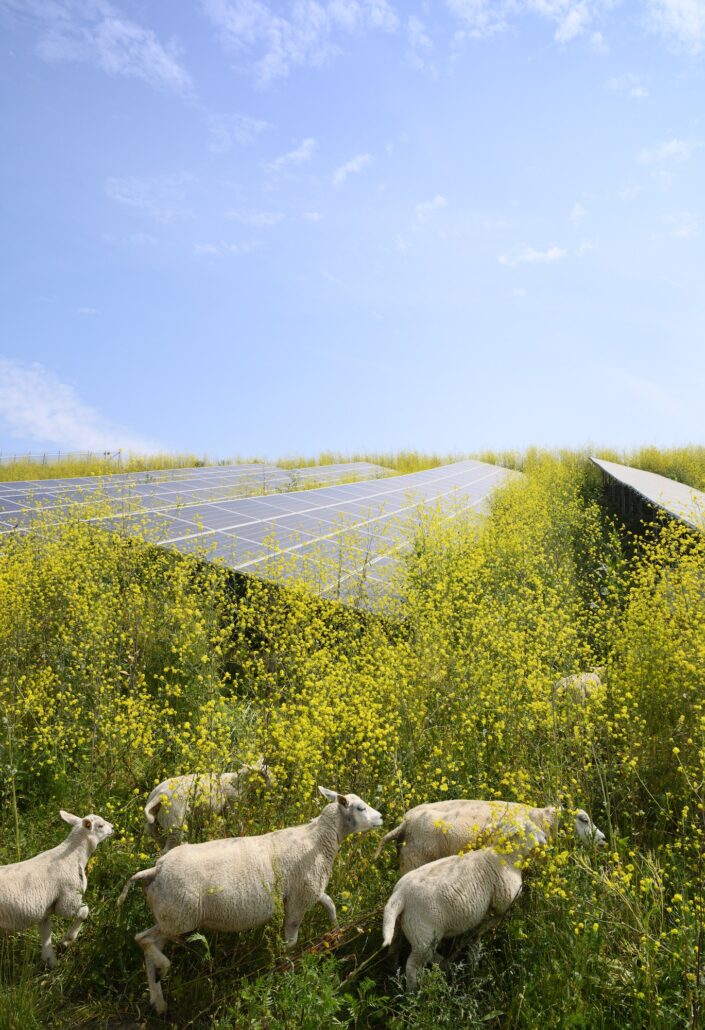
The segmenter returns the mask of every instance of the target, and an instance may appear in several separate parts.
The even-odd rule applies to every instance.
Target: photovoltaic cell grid
[[[632,490],[643,500],[696,529],[705,531],[705,493],[689,486],[661,475],[593,457],[591,460],[612,480]]]
[[[378,478],[389,474],[390,470],[365,462],[351,462],[286,470],[273,465],[255,464],[176,469],[102,476],[0,483],[0,534],[23,529],[35,518],[39,507],[43,515],[60,519],[70,505],[110,501],[113,513],[117,510],[122,517],[141,511],[166,511],[202,502],[225,500],[259,494],[293,490],[308,483],[324,483],[350,479]]]
[[[108,523],[108,528],[143,536],[161,546],[220,562],[236,571],[281,583],[302,579],[323,596],[370,608],[383,607],[394,591],[401,558],[412,546],[414,531],[424,513],[436,507],[447,519],[469,511],[484,512],[491,491],[518,473],[489,464],[468,460],[418,473],[370,482],[348,484],[241,500],[194,505],[177,513],[146,513]]]

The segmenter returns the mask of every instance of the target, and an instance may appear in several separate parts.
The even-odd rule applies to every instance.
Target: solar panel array
[[[705,493],[689,486],[661,475],[605,460],[592,458],[593,462],[613,481],[631,490],[641,499],[696,529],[705,530]]]
[[[361,483],[352,483],[256,498],[192,505],[177,512],[142,514],[108,522],[109,527],[130,534],[139,534],[164,547],[218,561],[234,570],[279,583],[302,579],[323,596],[371,608],[383,605],[394,591],[402,557],[412,545],[414,532],[424,514],[436,507],[447,519],[468,511],[483,512],[492,491],[517,473],[489,464],[468,460],[412,474]]]
[[[122,516],[139,511],[167,511],[201,502],[224,500],[260,494],[293,490],[308,483],[325,483],[349,479],[377,478],[388,475],[391,470],[366,462],[351,462],[290,469],[259,463],[223,466],[212,466],[63,479],[52,479],[18,482],[0,482],[0,533],[25,529],[41,509],[43,517],[54,516],[59,520],[77,504],[88,505],[109,501],[112,511],[119,510]]]

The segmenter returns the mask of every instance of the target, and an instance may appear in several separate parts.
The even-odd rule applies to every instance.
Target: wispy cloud
[[[245,60],[260,86],[288,76],[293,68],[305,66],[321,66],[342,52],[339,40],[347,36],[373,30],[395,32],[400,20],[387,0],[338,0],[278,3],[278,10],[263,0],[202,0],[202,9],[214,26],[227,49]]]
[[[518,248],[507,254],[498,257],[499,263],[505,266],[514,267],[526,263],[532,264],[536,263],[543,264],[553,263],[563,259],[567,256],[567,250],[553,246],[544,251],[540,251],[532,247],[526,247]]]
[[[239,242],[227,242],[225,241],[195,244],[194,248],[194,252],[197,257],[205,257],[242,256],[253,252],[261,248],[261,242],[256,240]]]
[[[637,155],[637,161],[642,164],[649,165],[658,165],[674,163],[681,163],[689,159],[694,152],[703,145],[698,141],[693,139],[682,139],[674,138],[660,144],[653,148],[642,149]]]
[[[322,215],[317,211],[310,211],[302,213],[305,220],[315,222],[320,222]]]
[[[626,73],[620,76],[610,78],[605,85],[610,90],[634,100],[644,100],[649,98],[649,90],[642,82],[639,77],[633,73]]]
[[[295,148],[269,162],[266,166],[267,170],[274,173],[279,172],[288,167],[300,165],[309,161],[312,157],[316,150],[317,146],[315,139],[311,138],[306,138]]]
[[[52,372],[39,363],[25,363],[8,359],[0,359],[0,419],[12,437],[36,442],[43,446],[54,446],[61,449],[87,450],[100,452],[120,449],[138,452],[156,452],[162,449],[156,442],[138,436],[105,418],[93,408],[83,403],[72,386],[62,381]]]
[[[648,15],[651,28],[671,41],[678,46],[693,54],[700,54],[705,46],[705,0],[648,0]]]
[[[211,137],[210,151],[214,153],[225,153],[232,149],[234,145],[245,145],[251,142],[264,131],[272,126],[267,121],[251,117],[243,114],[236,113],[234,114],[212,114],[208,116],[207,124]]]
[[[433,63],[429,58],[435,46],[427,31],[424,23],[417,15],[410,15],[407,20],[406,28],[407,40],[407,49],[405,57],[406,63],[411,67],[420,71],[428,71],[435,75],[436,69]]]
[[[445,0],[446,6],[459,21],[460,27],[456,34],[456,43],[466,38],[487,38],[509,29],[521,14],[536,14],[554,25],[554,40],[563,46],[586,34],[611,5],[611,0]],[[594,30],[588,38],[593,49],[603,53],[607,48],[606,41],[600,32]]]
[[[271,227],[277,224],[283,220],[284,216],[282,212],[261,210],[248,208],[241,208],[226,212],[225,217],[243,224],[258,227]]]
[[[174,41],[161,42],[154,31],[127,17],[107,0],[0,0],[1,6],[35,23],[39,30],[37,52],[46,62],[79,62],[91,64],[109,74],[141,79],[151,86],[185,96],[193,95],[193,84],[190,76],[180,62],[179,48]]]
[[[416,218],[419,222],[427,222],[432,216],[436,212],[446,207],[448,202],[444,196],[437,194],[432,200],[416,204],[414,210]]]
[[[668,228],[670,235],[679,239],[688,239],[700,236],[702,224],[702,219],[700,215],[696,213],[685,212],[680,214],[667,216],[664,217],[664,222]]]
[[[582,223],[587,215],[587,210],[580,202],[576,202],[569,213],[569,221],[574,225],[578,225]]]
[[[185,173],[179,173],[174,175],[164,176],[142,177],[131,176],[126,178],[110,177],[106,180],[105,189],[106,195],[115,202],[144,212],[160,223],[169,223],[184,213],[183,202],[185,198],[185,187],[191,180],[191,176]],[[153,237],[147,237],[141,242],[153,242]]]
[[[337,187],[341,186],[351,174],[358,174],[373,161],[372,155],[365,153],[356,156],[339,167],[333,172],[332,179],[333,184]]]
[[[77,313],[83,317],[90,317],[95,316],[99,314],[99,309],[93,307],[85,306],[81,306],[76,309]]]

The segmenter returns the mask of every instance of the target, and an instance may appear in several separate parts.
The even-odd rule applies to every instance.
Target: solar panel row
[[[593,457],[592,460],[609,479],[627,488],[643,500],[696,529],[705,530],[705,493],[689,486],[661,475]]]
[[[130,535],[137,534],[165,547],[219,561],[231,569],[280,582],[303,580],[324,596],[375,607],[389,597],[400,569],[400,559],[412,545],[414,529],[424,514],[436,507],[447,519],[465,511],[483,512],[493,489],[517,473],[477,461],[464,461],[418,473],[377,481],[344,485],[235,501],[194,505],[177,513],[139,515],[107,523],[108,527]]]
[[[21,482],[0,483],[0,533],[27,526],[35,516],[39,506],[44,513],[54,512],[59,518],[69,505],[84,504],[109,501],[124,514],[137,511],[163,511],[200,502],[215,501],[295,489],[306,484],[384,476],[389,474],[389,470],[366,462],[354,462],[287,470],[270,465],[221,466],[108,476]]]

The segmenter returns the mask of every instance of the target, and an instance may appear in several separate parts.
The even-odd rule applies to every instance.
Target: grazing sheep
[[[402,875],[427,863],[481,845],[493,844],[512,822],[528,819],[544,833],[555,835],[562,810],[554,807],[536,808],[513,802],[458,799],[420,804],[408,811],[398,826],[385,835],[377,850],[377,857],[387,842],[396,840]],[[605,836],[582,809],[575,813],[575,830],[579,839],[605,844]]]
[[[63,810],[59,814],[72,828],[68,836],[61,844],[32,858],[9,865],[0,866],[0,931],[20,931],[38,923],[40,932],[42,961],[51,969],[55,968],[57,961],[52,945],[51,916],[74,917],[74,921],[61,942],[65,945],[74,940],[89,913],[88,907],[83,904],[83,894],[87,886],[85,871],[87,862],[100,842],[113,833],[113,826],[98,815],[90,814],[82,819]]]
[[[158,976],[166,973],[171,964],[161,950],[167,940],[178,941],[183,935],[198,929],[241,931],[256,927],[270,920],[277,910],[278,898],[283,904],[286,946],[295,944],[303,915],[319,900],[325,908],[333,926],[337,925],[335,905],[325,891],[340,843],[348,835],[382,826],[382,816],[354,794],[342,795],[319,786],[321,793],[331,802],[309,823],[260,835],[180,845],[158,859],[155,867],[136,873],[125,886],[117,904],[123,903],[132,882],[143,880],[144,893],[157,925],[135,936],[139,946],[143,949],[151,1002],[160,1014],[167,1010]]]
[[[271,782],[267,766],[262,757],[255,764],[242,766],[240,770],[217,775],[203,774],[182,775],[165,780],[153,789],[144,808],[145,818],[145,831],[156,839],[165,838],[164,852],[181,843],[182,827],[191,814],[200,819],[208,813],[221,814],[242,795],[247,780],[253,775],[261,776],[269,786]]]
[[[553,697],[554,701],[562,699],[578,703],[584,703],[603,683],[602,677],[606,668],[602,666],[589,671],[585,671],[563,677],[556,682],[553,688]]]
[[[476,940],[499,921],[522,889],[521,863],[528,853],[546,840],[545,834],[528,820],[508,828],[503,845],[439,859],[405,874],[397,883],[384,911],[383,920],[383,945],[390,946],[394,938],[397,920],[412,949],[406,965],[407,989],[416,990],[419,969],[435,958],[439,960],[436,948],[442,939],[474,931]]]

